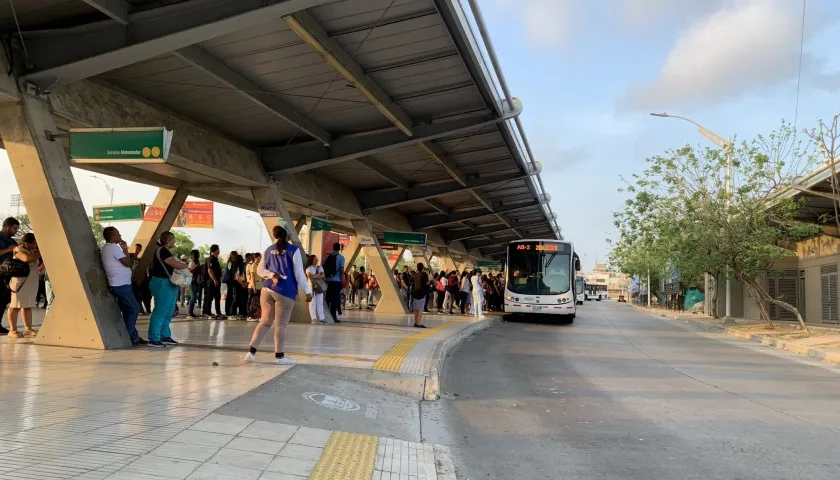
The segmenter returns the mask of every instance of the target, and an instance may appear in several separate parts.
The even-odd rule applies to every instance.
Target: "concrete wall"
[[[798,268],[805,271],[805,320],[811,322],[818,322],[822,321],[821,299],[822,301],[820,269],[824,265],[837,265],[840,269],[840,239],[825,235],[821,235],[817,237],[799,242],[794,247],[798,257]]]

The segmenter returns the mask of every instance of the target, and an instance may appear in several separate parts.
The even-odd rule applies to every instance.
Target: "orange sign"
[[[214,228],[214,203],[206,201],[186,201],[184,205],[173,223],[173,227],[186,228],[197,228],[210,229]],[[163,217],[165,208],[151,206],[146,209],[143,220],[160,221]]]

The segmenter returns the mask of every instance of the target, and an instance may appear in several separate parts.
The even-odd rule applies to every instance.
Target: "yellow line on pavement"
[[[372,477],[378,444],[378,438],[374,436],[334,431],[310,477],[313,480],[368,480]]]
[[[453,327],[461,323],[467,322],[470,320],[456,320],[439,325],[435,327],[426,329],[419,333],[404,338],[398,342],[389,350],[378,359],[371,369],[375,370],[393,372],[399,372],[402,364],[407,356],[418,342],[444,329]]]

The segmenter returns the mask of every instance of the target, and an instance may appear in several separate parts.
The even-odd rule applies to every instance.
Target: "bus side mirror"
[[[579,259],[576,259],[575,262],[575,270],[577,271],[581,271],[581,264]]]

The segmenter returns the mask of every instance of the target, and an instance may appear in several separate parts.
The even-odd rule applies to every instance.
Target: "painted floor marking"
[[[371,480],[379,441],[378,437],[367,435],[342,432],[334,432],[324,450],[310,477],[313,480]]]
[[[435,327],[426,329],[421,332],[405,338],[396,343],[392,348],[380,357],[378,361],[373,365],[372,369],[381,371],[398,372],[406,358],[419,341],[429,337],[445,329],[454,327],[463,323],[469,322],[469,320],[456,320],[439,325]]]

